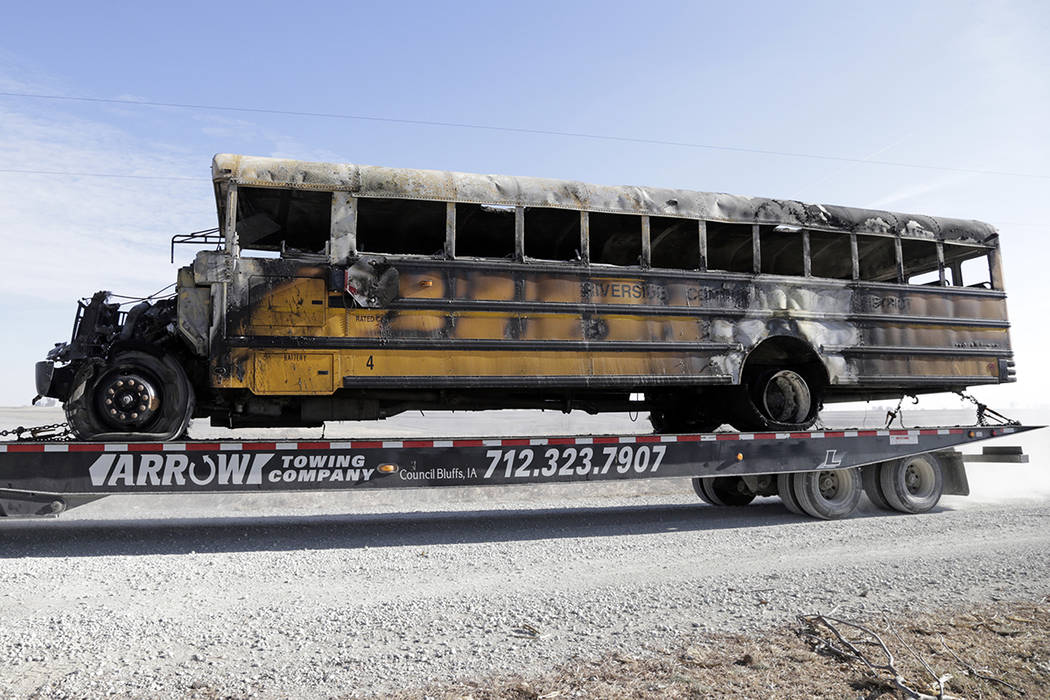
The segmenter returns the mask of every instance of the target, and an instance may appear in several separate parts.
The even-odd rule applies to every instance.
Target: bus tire
[[[820,408],[820,386],[812,385],[801,372],[788,368],[777,368],[756,375],[735,394],[731,403],[734,428],[746,432],[778,429],[791,430],[805,430],[815,422]]]
[[[893,510],[883,493],[880,481],[880,471],[883,463],[878,463],[861,467],[862,479],[863,488],[870,502],[877,508],[884,510]]]
[[[793,474],[779,474],[777,477],[777,491],[781,501],[788,510],[797,515],[805,515],[794,494]]]
[[[900,512],[913,514],[930,511],[938,502],[943,492],[943,477],[939,461],[934,454],[927,453],[879,464],[879,480],[882,492],[891,508]]]
[[[194,409],[194,393],[185,371],[173,356],[166,354],[160,357],[142,351],[125,351],[104,362],[87,363],[76,373],[70,398],[63,407],[72,431],[81,439],[171,440],[182,436],[188,428]]]
[[[863,491],[859,469],[845,469],[816,471],[795,473],[792,477],[795,495],[802,510],[807,514],[816,518],[828,520],[846,517],[854,511],[859,503]]]

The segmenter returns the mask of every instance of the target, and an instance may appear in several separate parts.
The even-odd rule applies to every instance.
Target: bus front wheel
[[[105,363],[86,364],[76,373],[70,397],[65,406],[67,421],[78,438],[88,440],[124,439],[129,440],[170,440],[182,436],[188,427],[194,408],[194,393],[186,374],[176,359],[170,355],[159,357],[140,351],[121,352]]]

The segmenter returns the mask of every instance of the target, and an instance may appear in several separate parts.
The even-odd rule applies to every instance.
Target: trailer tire
[[[724,505],[713,500],[712,496],[708,494],[705,482],[705,478],[696,477],[691,480],[693,490],[700,499],[700,500],[709,505],[716,506]]]
[[[172,355],[157,356],[141,351],[126,351],[105,362],[86,363],[75,376],[70,398],[64,406],[67,420],[78,438],[88,440],[124,439],[129,440],[168,440],[178,438],[186,432],[194,410],[194,393],[185,371]],[[128,400],[128,408],[116,404],[108,405],[106,400],[109,395]],[[108,407],[113,417],[105,415]]]
[[[711,505],[722,506],[743,506],[752,502],[756,496],[746,485],[741,477],[728,476],[730,477],[699,477],[692,480],[694,490],[703,501]]]
[[[780,498],[785,507],[791,512],[797,515],[805,515],[794,494],[793,478],[794,474],[779,474],[777,477],[777,491]]]
[[[794,493],[799,505],[805,513],[814,517],[828,520],[846,517],[856,509],[863,491],[860,472],[856,469],[840,469],[794,473],[792,477]]]
[[[880,481],[880,474],[883,463],[878,463],[865,466],[861,468],[863,488],[870,502],[876,507],[882,510],[894,510],[883,493]]]
[[[891,508],[900,512],[913,514],[929,511],[938,503],[943,492],[943,476],[938,458],[932,452],[883,463],[879,467],[879,480],[882,492]]]

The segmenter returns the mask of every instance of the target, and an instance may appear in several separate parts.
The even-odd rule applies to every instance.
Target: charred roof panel
[[[803,202],[661,188],[597,185],[572,181],[502,175],[491,175],[346,164],[320,163],[219,153],[213,158],[213,179],[217,182],[234,181],[238,185],[348,191],[359,197],[405,198],[454,202],[554,208],[678,217],[738,223],[788,225],[866,233],[901,234],[932,239],[937,238],[974,243],[995,244],[997,232],[993,226],[982,222],[830,205],[808,204]]]

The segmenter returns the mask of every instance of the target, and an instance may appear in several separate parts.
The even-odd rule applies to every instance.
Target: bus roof
[[[686,190],[633,186],[603,186],[575,181],[503,175],[492,175],[347,164],[325,163],[218,153],[211,164],[215,183],[235,182],[240,186],[271,187],[327,191],[348,191],[359,197],[398,198],[512,206],[541,207],[699,219],[724,222],[795,226],[862,233],[899,233],[906,236],[996,245],[997,229],[984,222],[849,207]],[[217,206],[225,208],[221,196]]]

